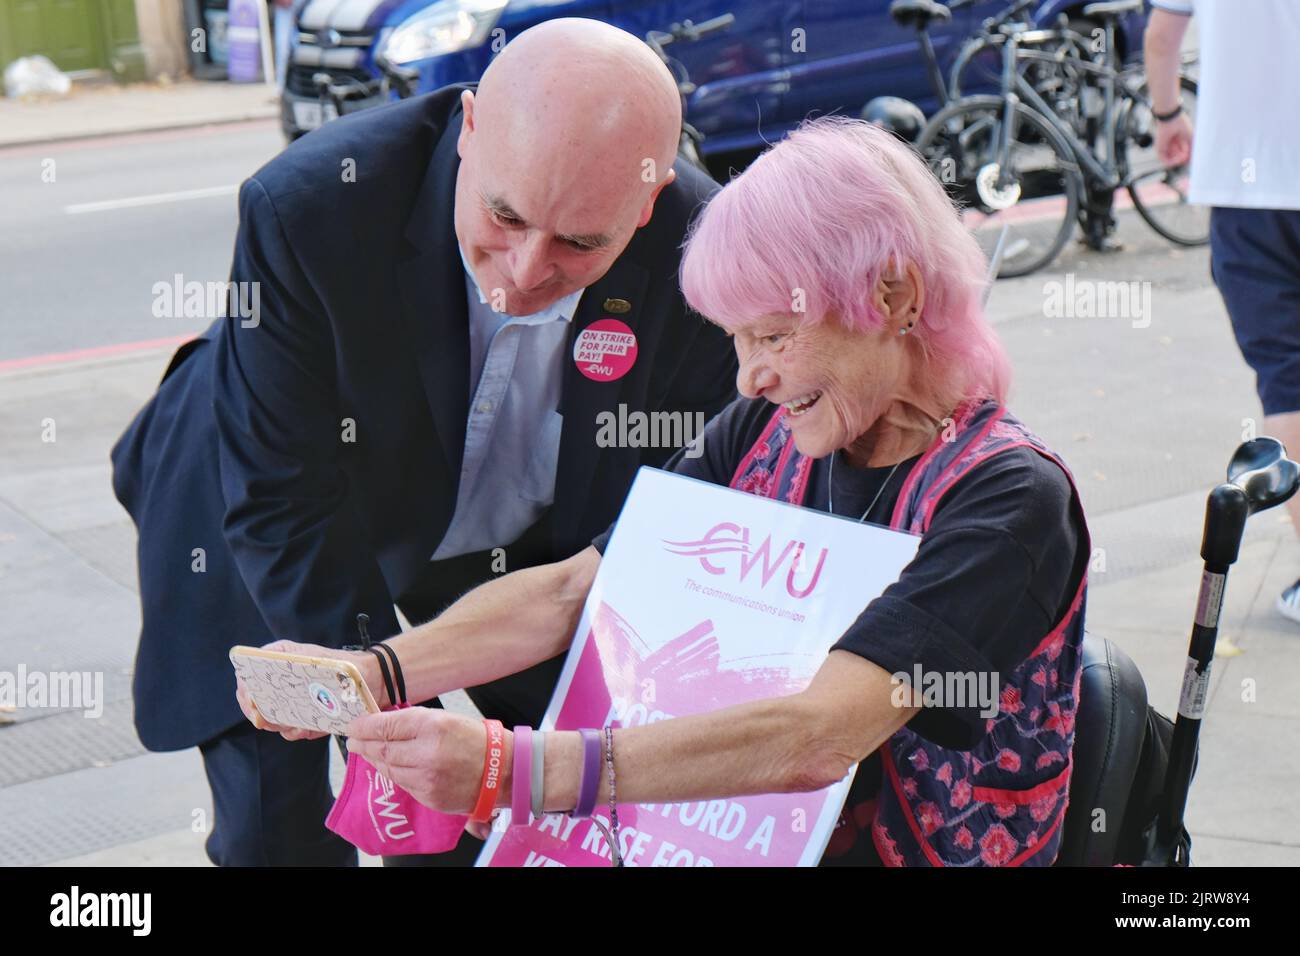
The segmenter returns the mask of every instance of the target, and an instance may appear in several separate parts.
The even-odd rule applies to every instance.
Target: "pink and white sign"
[[[920,538],[771,500],[654,469],[641,468],[600,566],[542,730],[635,726],[797,692],[807,685],[836,641],[874,597],[895,580],[914,555]],[[629,866],[815,866],[826,847],[853,773],[823,791],[666,804],[619,805],[621,851]],[[524,827],[496,827],[477,865],[504,866],[609,866],[610,856],[603,834],[592,822],[553,814]]]

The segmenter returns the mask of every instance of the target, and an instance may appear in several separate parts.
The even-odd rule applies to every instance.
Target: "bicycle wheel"
[[[1121,144],[1119,159],[1128,194],[1136,211],[1153,230],[1170,241],[1183,246],[1199,246],[1209,242],[1210,207],[1188,203],[1190,166],[1171,168],[1164,165],[1156,154],[1154,147],[1156,121],[1153,116],[1149,93],[1144,80],[1139,86],[1124,87],[1123,122],[1119,137]],[[1188,76],[1179,76],[1184,108],[1195,125],[1197,83]]]
[[[1022,103],[1016,106],[1016,130],[1009,149],[1009,182],[1004,180],[998,159],[1005,104],[1000,96],[971,96],[951,104],[934,116],[921,133],[915,146],[961,209],[962,218],[987,256],[992,254],[1005,226],[1008,231],[998,277],[1012,277],[1030,274],[1051,262],[1066,242],[1075,222],[1084,182],[1068,144],[1054,126],[1040,114]]]

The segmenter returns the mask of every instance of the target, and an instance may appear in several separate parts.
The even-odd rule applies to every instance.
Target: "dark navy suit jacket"
[[[260,283],[260,322],[249,328],[237,314],[219,320],[175,355],[159,388],[112,450],[114,492],[136,522],[143,623],[134,681],[137,731],[151,750],[179,749],[197,744],[239,723],[229,647],[287,639],[337,646],[354,642],[357,612],[368,613],[376,640],[399,630],[392,603],[417,581],[449,525],[457,495],[468,408],[469,350],[465,279],[453,227],[461,89],[452,88],[340,119],[293,144],[243,185],[231,280]],[[571,326],[560,403],[564,421],[550,525],[556,556],[576,554],[615,519],[638,466],[663,463],[671,449],[599,448],[596,414],[619,409],[714,414],[734,396],[735,357],[728,338],[685,307],[676,282],[681,243],[691,217],[717,187],[707,176],[679,163],[676,181],[662,191],[651,219],[604,276],[585,293]],[[638,357],[631,371],[615,382],[588,380],[571,361],[573,336],[604,315],[607,298],[626,299],[632,311],[618,315],[638,336]],[[355,182],[344,176],[346,160],[355,162]],[[344,440],[351,419],[354,441]]]

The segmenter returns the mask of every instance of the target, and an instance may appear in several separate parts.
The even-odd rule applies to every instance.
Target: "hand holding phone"
[[[306,739],[344,732],[354,719],[364,714],[379,712],[379,708],[356,665],[349,660],[263,648],[236,646],[229,655],[237,676],[237,696],[246,715],[259,728],[280,732],[289,739]]]

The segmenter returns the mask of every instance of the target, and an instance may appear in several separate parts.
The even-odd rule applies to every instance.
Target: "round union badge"
[[[634,365],[638,349],[636,337],[628,325],[618,319],[604,317],[591,324],[577,335],[574,348],[574,360],[579,371],[588,378],[597,381],[614,381],[624,376]]]

